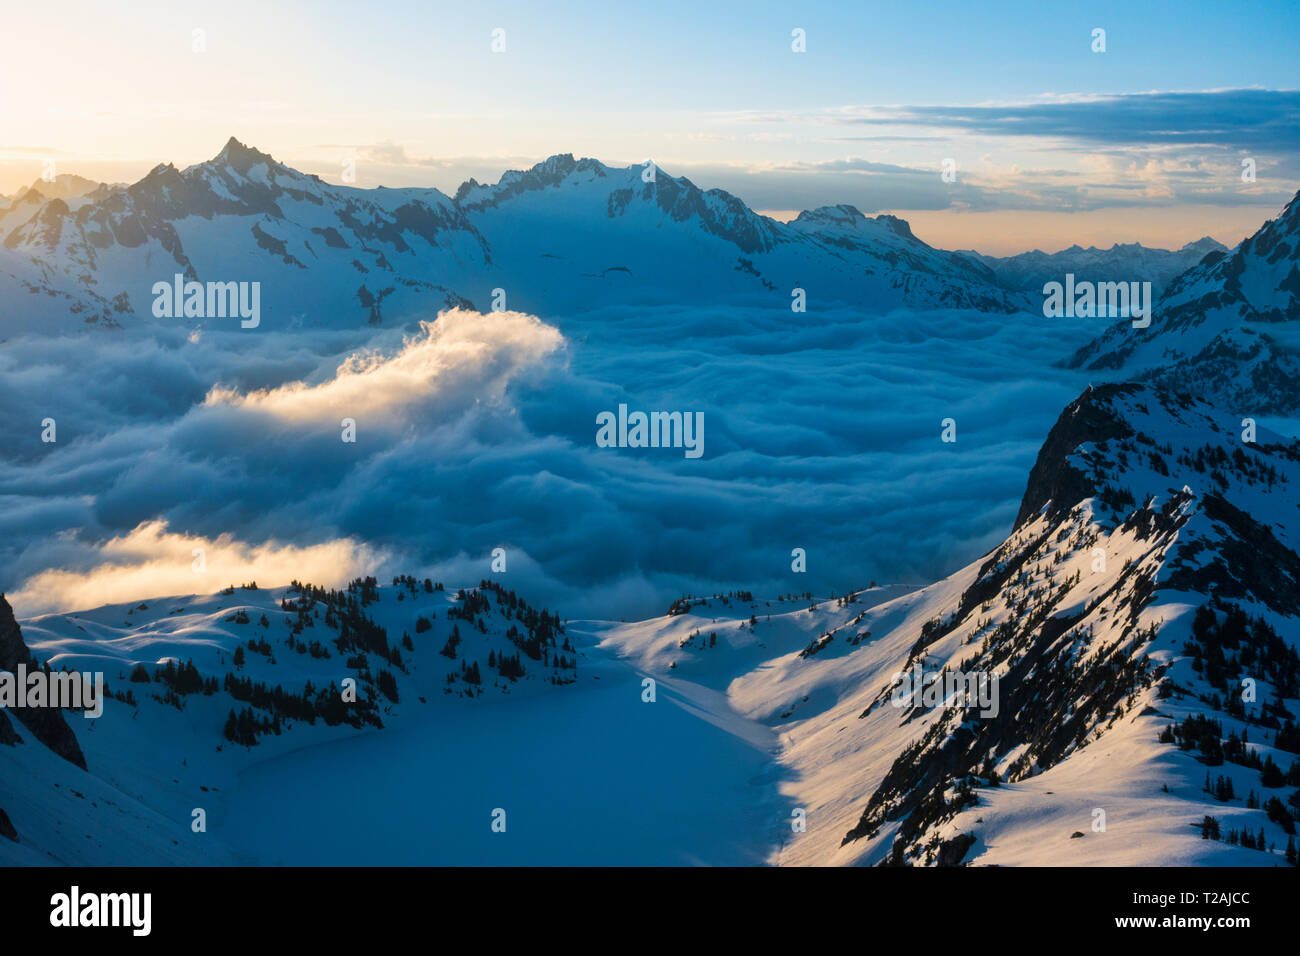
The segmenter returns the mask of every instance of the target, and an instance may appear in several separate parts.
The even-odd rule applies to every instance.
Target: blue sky
[[[121,10],[79,0],[61,6],[59,43],[10,43],[0,70],[0,193],[31,183],[46,161],[97,179],[132,181],[158,162],[193,163],[213,156],[231,134],[294,165],[337,181],[344,159],[356,161],[359,185],[432,185],[450,191],[471,174],[482,180],[562,151],[619,164],[654,159],[668,171],[735,192],[756,208],[781,216],[830,201],[905,215],[923,238],[951,248],[985,240],[987,252],[1136,239],[1170,245],[1206,234],[1234,243],[1275,212],[1300,185],[1297,138],[1300,5],[1293,3],[834,3],[435,3],[398,0],[370,3],[137,2]],[[48,12],[31,6],[7,14],[12,37],[49,35]],[[1248,187],[1239,181],[1240,160],[1255,158],[1259,179]],[[957,162],[958,183],[941,184],[938,169],[946,157]],[[806,30],[807,53],[791,52],[791,30]],[[1106,30],[1106,52],[1092,52],[1092,30]],[[505,51],[492,52],[492,30],[504,29]]]
[[[1152,90],[1198,90],[1256,85],[1277,89],[1294,87],[1300,47],[1300,5],[1283,2],[1228,4],[1190,3],[954,3],[738,3],[658,2],[651,4],[575,3],[479,3],[454,6],[406,1],[370,5],[361,16],[353,3],[290,4],[302,21],[317,20],[302,35],[347,48],[357,67],[395,81],[418,102],[430,70],[452,74],[459,104],[489,106],[501,98],[550,110],[631,107],[630,101],[652,97],[664,108],[688,110],[798,109],[858,102],[951,105],[971,99],[1016,99],[1051,92],[1119,93]],[[483,58],[492,27],[507,29],[508,57]],[[790,30],[796,26],[808,31],[808,55],[790,56]],[[1097,57],[1089,47],[1094,27],[1107,29],[1108,53]],[[342,96],[350,77],[336,76]]]

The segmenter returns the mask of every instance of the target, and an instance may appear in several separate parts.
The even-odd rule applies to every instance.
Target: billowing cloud
[[[328,381],[313,385],[297,382],[241,394],[238,389],[214,386],[203,403],[208,407],[226,406],[294,421],[340,421],[340,416],[357,417],[401,416],[434,397],[443,408],[460,408],[477,402],[500,403],[507,383],[528,366],[539,364],[564,346],[559,332],[530,315],[514,312],[479,313],[457,309],[442,314],[437,322],[420,322],[418,335],[407,338],[395,356],[368,350],[349,355]]]
[[[270,542],[253,545],[237,541],[229,533],[214,539],[170,532],[165,521],[149,521],[82,552],[98,562],[82,571],[51,567],[30,577],[9,599],[26,614],[87,609],[107,604],[169,596],[211,592],[227,586],[259,581],[283,583],[286,569],[296,568],[295,578],[329,586],[342,586],[355,577],[371,573],[383,564],[386,556],[355,540],[339,540],[304,547]],[[71,536],[64,544],[76,544]]]
[[[881,315],[821,307],[800,316],[780,307],[683,306],[621,307],[542,320],[518,313],[448,312],[411,330],[246,334],[210,331],[193,341],[183,331],[154,327],[87,339],[13,339],[0,347],[0,437],[10,452],[0,464],[0,581],[22,615],[173,590],[188,594],[254,578],[266,586],[302,579],[336,582],[359,573],[429,575],[457,587],[490,576],[493,549],[507,552],[506,584],[567,616],[629,617],[660,612],[681,593],[746,588],[761,594],[848,589],[874,580],[917,584],[947,574],[999,541],[1012,522],[1038,447],[1058,412],[1087,382],[1052,365],[1099,332],[1098,323],[946,311]],[[595,416],[624,402],[630,409],[702,412],[706,423],[704,457],[688,460],[680,449],[598,448]],[[210,582],[195,585],[191,552],[206,543]],[[58,442],[40,442],[40,421],[57,418]],[[941,420],[957,420],[957,443],[940,442]],[[791,549],[807,551],[807,574],[791,571]],[[341,441],[343,417],[356,419],[356,442]]]

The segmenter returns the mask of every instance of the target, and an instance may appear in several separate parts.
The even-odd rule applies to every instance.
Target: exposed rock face
[[[4,710],[0,710],[0,745],[12,746],[22,742],[21,738],[17,733]]]
[[[18,842],[18,833],[4,810],[0,807],[0,836],[3,836],[14,842]]]
[[[1128,437],[1128,427],[1113,415],[1105,401],[1112,396],[1137,392],[1139,387],[1131,385],[1108,385],[1097,388],[1091,388],[1067,407],[1049,433],[1033,467],[1015,524],[1017,529],[1050,503],[1057,513],[1068,510],[1075,503],[1096,493],[1092,480],[1069,462],[1069,454],[1086,441],[1103,441]]]
[[[36,738],[60,756],[84,770],[86,766],[85,759],[74,733],[59,709],[47,708],[14,708],[12,713]],[[11,607],[0,594],[0,670],[13,672],[20,663],[30,669],[36,666],[35,658],[25,643]],[[0,740],[4,739],[5,725],[0,725]]]
[[[1294,490],[1300,483],[1300,441],[1243,440],[1234,417],[1183,394],[1145,385],[1114,385],[1090,389],[1064,410],[1039,452],[1013,533],[983,563],[975,580],[940,613],[923,624],[899,673],[912,669],[998,675],[997,709],[985,716],[970,705],[941,708],[933,718],[915,702],[897,719],[917,722],[917,737],[886,771],[842,845],[887,834],[893,841],[889,864],[958,864],[972,845],[966,834],[950,834],[963,810],[980,804],[975,789],[1024,780],[1057,765],[1108,734],[1116,723],[1162,700],[1179,699],[1217,725],[1244,714],[1231,693],[1245,673],[1270,688],[1270,696],[1251,716],[1250,733],[1291,733],[1281,723],[1294,717],[1284,704],[1300,694],[1300,656],[1288,641],[1300,619],[1300,560]],[[885,684],[859,719],[872,720],[891,703],[892,683]]]

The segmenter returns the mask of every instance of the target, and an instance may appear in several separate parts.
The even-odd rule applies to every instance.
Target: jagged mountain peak
[[[610,168],[597,160],[590,158],[575,159],[573,153],[557,153],[537,163],[525,170],[506,170],[499,179],[496,188],[517,189],[538,189],[557,185],[575,174],[589,173],[601,178],[610,172]]]
[[[62,173],[55,176],[52,181],[43,178],[35,180],[28,188],[19,192],[16,198],[21,201],[30,202],[53,198],[72,200],[95,192],[103,187],[103,183],[70,173]]]
[[[1137,507],[1152,499],[1166,500],[1184,490],[1196,497],[1213,495],[1250,501],[1265,473],[1278,473],[1264,483],[1272,487],[1280,474],[1300,482],[1300,442],[1287,440],[1274,433],[1195,398],[1163,386],[1132,383],[1116,383],[1090,387],[1063,411],[1044,442],[1030,476],[1015,527],[1019,528],[1043,512],[1055,517],[1086,499],[1095,499],[1094,509],[1099,519],[1123,520]],[[1294,523],[1285,515],[1278,518],[1282,527]]]
[[[896,216],[867,217],[849,204],[809,211],[792,223],[776,222],[721,188],[704,188],[648,162],[618,167],[563,151],[525,169],[506,171],[493,186],[468,179],[451,198],[433,189],[376,189],[329,185],[231,137],[215,158],[183,169],[162,163],[130,187],[101,189],[43,218],[11,216],[2,245],[18,259],[4,272],[29,274],[18,298],[44,312],[24,319],[33,327],[112,327],[149,318],[142,290],[178,271],[204,281],[229,272],[233,261],[267,279],[261,303],[268,325],[306,314],[319,324],[381,323],[386,315],[412,316],[454,306],[484,307],[486,290],[511,286],[513,303],[541,314],[568,314],[601,303],[663,299],[686,285],[717,301],[785,300],[793,287],[814,287],[822,303],[870,303],[873,308],[966,308],[1007,313],[1026,307],[1021,296],[1008,293],[985,267],[927,246]]]
[[[213,165],[224,166],[246,175],[252,167],[260,163],[287,169],[268,154],[244,144],[232,135],[222,149],[209,163]]]
[[[173,163],[158,163],[141,179],[127,187],[127,192],[133,194],[146,193],[161,187],[178,185],[181,181],[181,172]]]
[[[1071,508],[1079,501],[1096,493],[1089,477],[1073,465],[1070,458],[1077,449],[1086,443],[1102,443],[1114,438],[1123,438],[1132,434],[1132,429],[1115,410],[1111,399],[1138,391],[1138,386],[1115,384],[1089,388],[1064,410],[1047,436],[1032,470],[1015,524],[1019,528],[1047,508],[1057,512]]]
[[[883,225],[902,238],[919,242],[919,241],[912,232],[910,225],[907,221],[899,217],[889,214],[882,214],[877,216],[875,221]]]

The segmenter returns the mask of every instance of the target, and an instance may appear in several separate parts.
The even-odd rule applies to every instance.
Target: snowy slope
[[[163,164],[131,186],[107,186],[77,199],[29,195],[0,210],[0,332],[116,327],[172,320],[153,318],[153,285],[179,274],[198,282],[259,282],[264,326],[349,328],[411,322],[458,304],[487,309],[504,288],[509,308],[526,308],[546,317],[613,303],[681,300],[696,295],[701,303],[753,301],[790,303],[794,288],[803,288],[815,305],[850,304],[881,312],[896,308],[969,308],[1006,313],[1026,306],[1022,297],[1002,290],[986,268],[964,257],[933,249],[913,237],[905,222],[886,216],[869,219],[847,205],[812,211],[786,225],[759,215],[723,190],[704,191],[659,169],[648,182],[645,167],[616,168],[559,154],[526,171],[508,171],[495,186],[466,182],[452,199],[435,189],[364,189],[329,185],[232,139],[213,160],[181,170]],[[185,325],[230,323],[230,319],[190,317]]]
[[[943,582],[878,604],[867,591],[845,606],[823,600],[783,614],[764,601],[727,606],[715,600],[684,615],[604,629],[604,645],[657,673],[699,680],[725,694],[730,708],[780,730],[788,799],[806,812],[807,832],[789,831],[778,862],[793,864],[883,863],[1258,865],[1280,864],[1298,806],[1294,716],[1300,703],[1300,526],[1294,509],[1300,447],[1262,434],[1257,445],[1243,445],[1227,415],[1146,387],[1110,386],[1090,391],[1066,409],[1039,456],[1014,533],[994,552]],[[895,677],[919,662],[926,672],[949,670],[999,675],[999,713],[991,718],[963,708],[894,707]],[[1213,741],[1160,742],[1161,732],[1195,714],[1216,722]],[[1265,831],[1269,853],[1228,843],[1231,830]],[[1203,790],[1208,774],[1231,779],[1235,796],[1221,800]],[[1219,822],[1222,839],[1202,839],[1198,825],[1208,814]],[[1240,703],[1241,677],[1257,681],[1255,701]],[[1286,779],[1263,780],[1260,762],[1277,764]],[[719,640],[706,649],[687,638],[698,630]]]
[[[1150,327],[1135,330],[1127,320],[1112,327],[1073,356],[1072,367],[1111,371],[1183,389],[1224,407],[1238,409],[1244,414],[1288,414],[1300,407],[1300,271],[1300,194],[1276,217],[1230,252],[1214,252],[1172,282],[1155,306]]]
[[[85,755],[85,771],[51,752],[18,726],[20,741],[0,748],[0,805],[18,834],[18,841],[0,840],[0,863],[56,862],[94,864],[228,863],[260,856],[222,824],[241,772],[304,747],[386,730],[434,713],[456,722],[493,701],[566,692],[578,678],[581,657],[550,612],[530,607],[507,589],[491,583],[461,593],[411,579],[384,586],[358,581],[344,591],[325,592],[296,586],[268,589],[230,588],[221,592],[38,617],[22,623],[22,635],[38,659],[56,668],[103,673],[111,698],[98,720],[69,713],[67,718]],[[225,730],[230,714],[248,711],[250,734],[233,741]],[[190,831],[194,807],[208,811],[208,832]],[[356,680],[356,703],[343,703],[343,678]],[[169,673],[168,661],[187,672]]]

